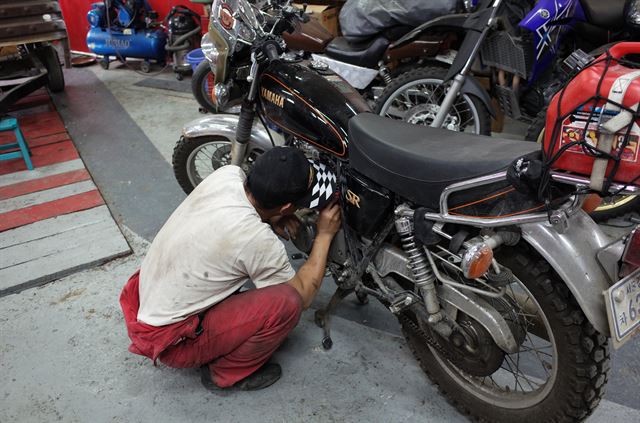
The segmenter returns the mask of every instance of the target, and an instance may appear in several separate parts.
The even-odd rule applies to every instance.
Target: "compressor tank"
[[[100,28],[92,28],[87,35],[87,45],[92,52],[99,55],[125,58],[129,57],[133,58],[154,59],[160,62],[164,62],[166,54],[165,50],[166,38],[166,34],[162,29],[144,30],[124,29],[122,32]]]
[[[262,76],[259,96],[266,118],[272,123],[292,135],[340,158],[347,158],[348,128],[348,120],[359,113],[371,110],[360,94],[338,76],[329,72],[322,76],[316,71],[301,64],[293,64],[277,61],[272,63]]]

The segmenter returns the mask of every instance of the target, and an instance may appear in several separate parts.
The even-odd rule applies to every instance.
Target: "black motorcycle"
[[[586,65],[592,57],[582,51],[598,57],[612,42],[636,39],[640,26],[640,2],[633,0],[570,0],[559,2],[551,0],[524,1],[510,0],[482,0],[473,13],[452,15],[428,23],[395,43],[400,46],[416,37],[442,27],[457,28],[466,35],[451,64],[432,61],[429,66],[413,70],[394,78],[376,100],[375,113],[411,123],[490,135],[490,114],[496,115],[492,107],[469,107],[470,104],[488,105],[488,94],[495,98],[506,116],[530,124],[524,139],[531,141],[541,140],[545,124],[546,106],[554,94],[560,90],[575,68]],[[598,222],[636,210],[640,203],[638,196],[616,196],[605,198],[603,204],[591,214]],[[464,89],[478,76],[487,78],[490,87],[484,96]],[[470,122],[484,122],[480,127]]]
[[[624,302],[610,310],[601,294],[626,283],[639,288],[640,269],[623,278],[619,270],[625,246],[640,240],[625,237],[612,244],[581,208],[585,194],[575,189],[589,179],[556,171],[549,173],[548,203],[513,188],[507,180],[507,169],[515,159],[535,156],[536,144],[477,136],[394,121],[371,113],[366,103],[348,84],[325,69],[315,69],[313,63],[284,61],[284,46],[278,31],[262,33],[255,10],[244,0],[215,0],[211,13],[221,68],[231,58],[239,42],[251,46],[251,66],[247,79],[250,84],[239,115],[211,115],[186,124],[174,155],[174,168],[180,183],[188,192],[214,168],[230,163],[248,168],[254,156],[275,145],[294,145],[329,166],[337,176],[343,225],[332,243],[328,266],[338,288],[326,308],[316,311],[316,323],[324,329],[323,347],[332,348],[329,317],[342,298],[351,293],[378,298],[399,320],[406,340],[425,372],[462,412],[478,419],[495,422],[532,421],[577,421],[588,417],[602,397],[609,367],[609,338],[616,346],[630,338],[633,331],[621,333],[610,328],[619,307],[639,305]],[[309,253],[314,237],[316,213],[300,213],[301,229],[293,244],[303,253]],[[284,6],[279,29],[286,30],[300,16]],[[626,324],[633,328],[640,326],[638,313]],[[640,186],[625,187],[628,193],[640,191]]]

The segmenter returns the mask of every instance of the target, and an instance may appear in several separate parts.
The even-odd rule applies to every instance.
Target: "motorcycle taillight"
[[[623,263],[634,268],[640,268],[640,226],[637,226],[631,233],[628,238],[622,258]]]

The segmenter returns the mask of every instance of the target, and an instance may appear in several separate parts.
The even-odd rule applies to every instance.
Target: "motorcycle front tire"
[[[619,195],[608,199],[589,215],[597,222],[603,222],[613,218],[621,216],[634,211],[640,210],[640,195]],[[525,140],[542,143],[544,135],[546,120],[546,114],[547,110],[543,109],[536,117],[529,127],[525,136]]]
[[[384,115],[383,110],[387,101],[398,95],[398,91],[402,90],[411,84],[426,83],[432,83],[442,84],[448,71],[447,67],[434,65],[411,70],[401,74],[393,79],[391,83],[387,85],[375,102],[374,110],[376,114]],[[477,117],[476,129],[474,128],[473,133],[484,135],[491,135],[491,116],[487,108],[480,99],[473,95],[465,95],[464,100],[467,104],[469,108]]]
[[[192,92],[200,107],[210,113],[216,113],[217,111],[216,107],[211,98],[211,91],[213,88],[214,75],[212,71],[209,63],[207,60],[203,60],[197,67],[192,76],[191,84]]]
[[[401,322],[404,336],[411,350],[426,374],[438,387],[451,404],[474,421],[483,421],[497,423],[528,422],[570,422],[581,421],[593,412],[603,396],[610,366],[610,352],[607,338],[595,330],[566,286],[545,260],[527,244],[520,244],[515,247],[498,252],[498,261],[509,268],[524,284],[539,304],[550,325],[555,342],[558,360],[556,374],[548,394],[534,403],[512,403],[512,407],[505,407],[485,400],[472,388],[460,381],[460,376],[451,370],[451,365],[432,348],[426,344],[410,324]]]

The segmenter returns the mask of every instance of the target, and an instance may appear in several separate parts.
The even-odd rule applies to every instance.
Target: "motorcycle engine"
[[[318,217],[318,212],[314,210],[305,209],[295,213],[295,216],[299,219],[300,225],[295,239],[291,240],[295,247],[306,255],[310,254],[316,234],[316,224]],[[347,247],[344,232],[341,228],[333,239],[328,256],[328,262],[332,265],[343,267],[347,265],[348,259]]]

